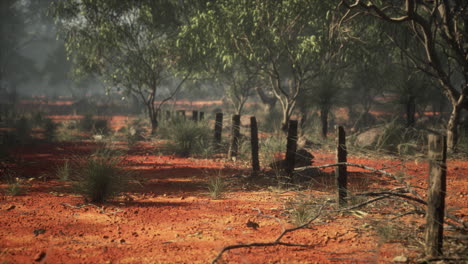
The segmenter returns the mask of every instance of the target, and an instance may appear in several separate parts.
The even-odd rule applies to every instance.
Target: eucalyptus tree
[[[145,104],[153,135],[158,126],[158,114],[162,105],[173,97],[181,88],[183,84],[190,76],[190,60],[183,50],[178,49],[176,44],[179,31],[187,17],[183,14],[190,11],[183,1],[174,1],[168,0],[154,1],[150,0],[118,1],[69,0],[71,1],[56,1],[51,9],[60,30],[59,34],[65,41],[65,46],[69,57],[73,64],[73,71],[76,77],[87,75],[96,75],[103,79],[108,88],[115,88],[135,95]]]
[[[241,0],[237,1],[222,0],[207,4],[207,8],[192,18],[190,25],[185,28],[186,35],[193,35],[192,39],[199,40],[194,42],[195,47],[203,46],[211,54],[220,60],[224,67],[230,67],[240,62],[259,73],[261,79],[266,81],[270,90],[280,103],[282,110],[282,129],[286,128],[296,106],[298,95],[319,75],[322,65],[334,55],[330,53],[329,31],[330,21],[327,16],[334,1],[304,0]]]
[[[348,10],[342,21],[348,20],[360,13],[368,13],[386,22],[396,24],[400,29],[404,29],[411,33],[413,37],[410,46],[399,45],[396,39],[395,44],[403,49],[406,56],[417,68],[438,81],[442,90],[452,106],[452,111],[447,124],[447,145],[450,150],[455,150],[458,137],[458,126],[462,109],[468,110],[468,44],[468,19],[468,2],[460,0],[445,0],[423,1],[412,0],[396,1],[383,1],[379,0],[367,1],[358,0],[352,1],[342,0],[341,4]],[[422,57],[419,52],[413,53],[414,49],[423,51]]]

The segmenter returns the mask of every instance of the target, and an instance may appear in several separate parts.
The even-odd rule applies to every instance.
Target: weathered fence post
[[[221,145],[222,130],[223,126],[223,113],[216,113],[214,131],[214,146],[218,151]]]
[[[170,120],[171,116],[171,112],[168,110],[166,110],[166,119],[167,121]]]
[[[240,133],[240,115],[234,115],[233,114],[232,119],[232,120],[231,141],[229,149],[228,159],[236,159],[236,158],[238,154],[239,143]]]
[[[255,116],[251,116],[250,120],[251,140],[252,161],[252,172],[253,170],[252,176],[257,176],[259,171],[260,171],[259,156],[259,146],[258,133],[258,129],[257,122]]]
[[[335,170],[335,176],[337,191],[337,200],[339,207],[346,206],[347,188],[347,165],[338,165]],[[347,162],[346,136],[344,128],[341,126],[336,127],[337,141],[337,163]]]
[[[443,234],[444,213],[445,207],[446,183],[446,155],[447,149],[446,138],[443,136],[433,134],[428,136],[428,142],[429,172],[429,182],[426,218],[425,243],[425,252],[426,256],[431,257],[442,256]]]
[[[200,121],[204,120],[204,112],[199,112],[199,119]]]
[[[198,111],[197,110],[193,110],[192,113],[192,119],[194,122],[198,122]]]
[[[291,181],[292,179],[293,173],[295,165],[295,160],[297,147],[297,143],[298,135],[297,137],[298,121],[296,120],[290,120],[288,126],[287,145],[285,161],[285,171]]]

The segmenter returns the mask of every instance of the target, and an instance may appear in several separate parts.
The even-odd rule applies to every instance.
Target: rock
[[[314,157],[311,153],[304,149],[300,149],[296,151],[295,167],[297,167],[310,166],[313,162]]]
[[[41,229],[36,229],[32,232],[36,235],[35,236],[41,235],[39,234],[43,234],[47,231],[44,229],[39,228]]]
[[[45,258],[46,254],[46,253],[42,251],[38,253],[34,256],[34,261],[39,262],[43,260]]]
[[[393,258],[392,262],[397,263],[406,263],[408,262],[408,258],[406,256],[402,255],[398,256],[395,256],[397,257]]]
[[[372,128],[359,134],[356,138],[354,142],[354,145],[361,147],[369,147],[375,145],[379,139],[380,135],[384,132],[385,128],[386,127],[380,126],[382,127],[378,127]]]
[[[304,149],[300,149],[296,151],[295,164],[295,168],[299,167],[310,166],[313,162],[314,157],[311,153]],[[286,161],[283,159],[279,159],[274,162],[270,163],[269,166],[274,169],[285,169],[286,167]]]

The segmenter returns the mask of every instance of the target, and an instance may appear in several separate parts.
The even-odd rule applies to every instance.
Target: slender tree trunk
[[[329,106],[327,105],[322,105],[320,111],[321,124],[322,128],[321,133],[322,138],[327,138],[328,128],[328,124]]]
[[[407,127],[411,127],[414,126],[415,122],[416,107],[415,100],[415,96],[411,95],[413,96],[409,96],[406,106],[406,111]]]
[[[458,141],[459,133],[458,129],[459,125],[462,106],[461,104],[456,104],[454,106],[448,122],[447,129],[447,146],[449,151],[452,152],[456,151],[456,146]]]

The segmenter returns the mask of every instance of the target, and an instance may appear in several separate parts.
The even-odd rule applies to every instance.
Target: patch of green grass
[[[190,120],[181,120],[168,123],[165,127],[160,130],[162,136],[170,139],[166,146],[166,150],[170,153],[183,157],[188,157],[188,156],[205,154],[206,155],[211,152],[211,136],[212,132],[205,122],[194,122]]]

